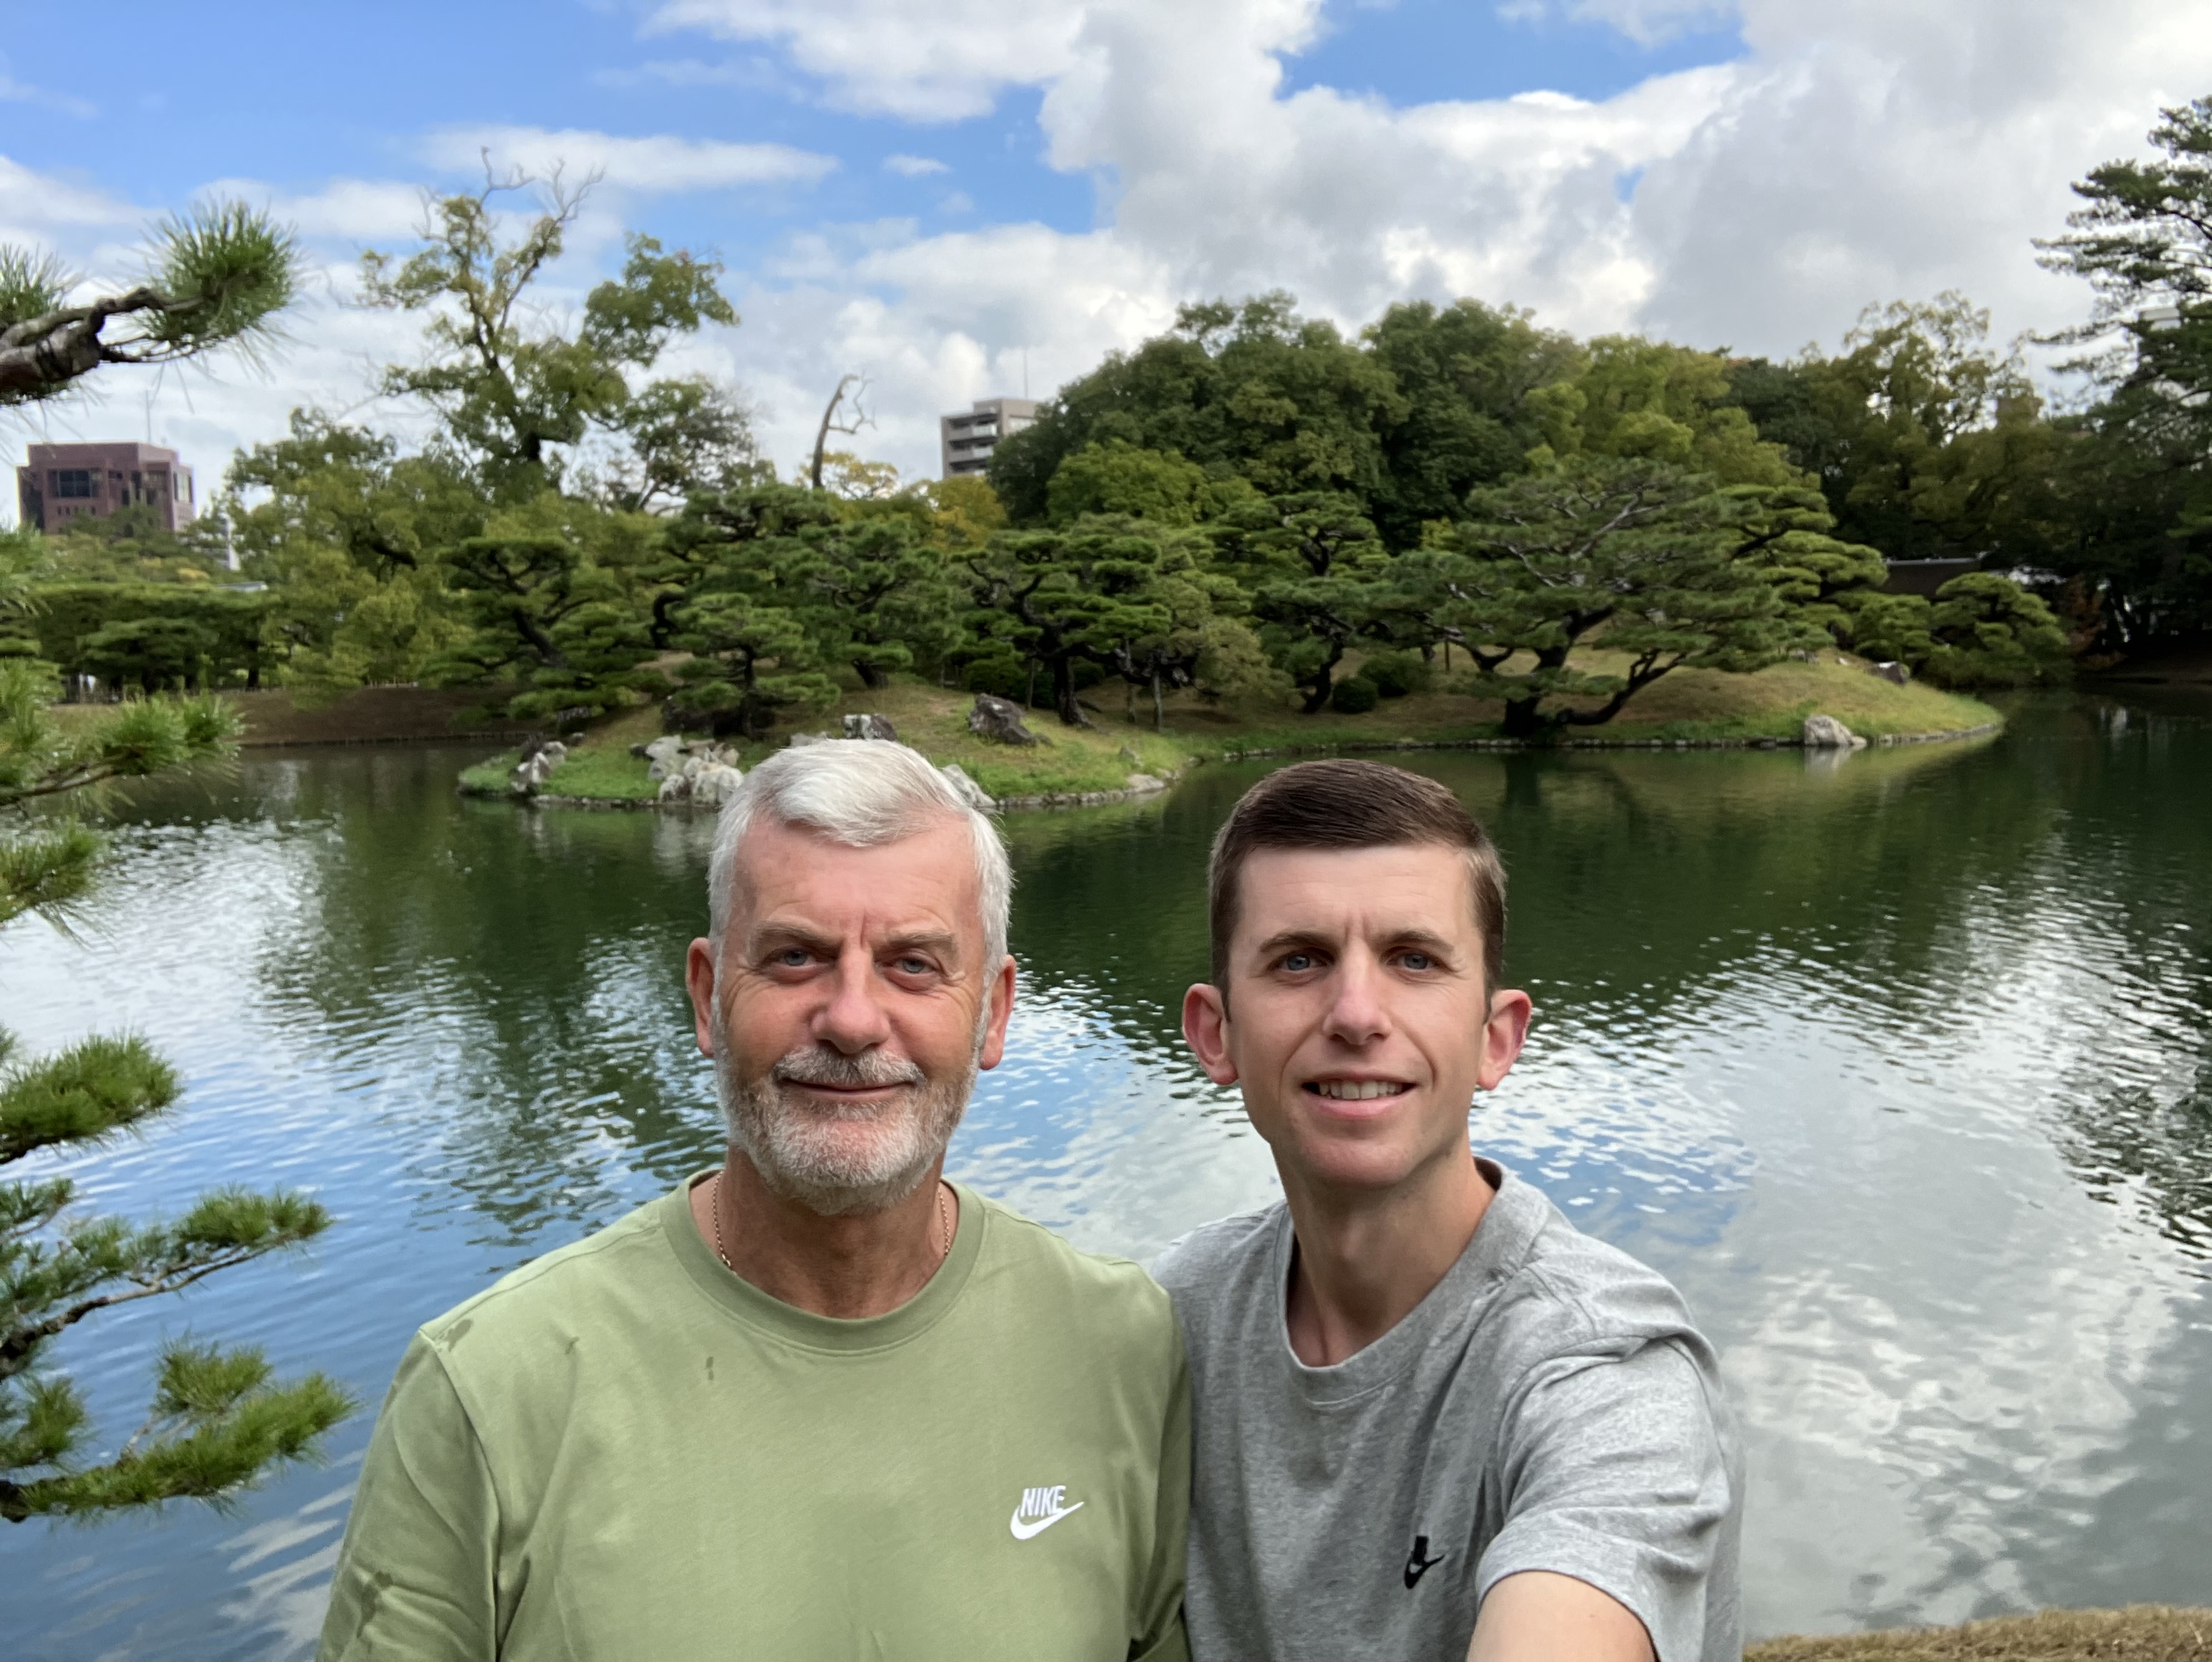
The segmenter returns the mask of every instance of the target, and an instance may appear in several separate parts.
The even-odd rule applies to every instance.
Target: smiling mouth
[[[1413,1087],[1408,1082],[1396,1081],[1320,1080],[1306,1081],[1302,1087],[1305,1092],[1334,1100],[1362,1101],[1395,1098],[1408,1093]]]

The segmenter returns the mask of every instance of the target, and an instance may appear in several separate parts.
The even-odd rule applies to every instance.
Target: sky
[[[602,177],[542,298],[559,315],[619,263],[626,229],[719,257],[741,323],[684,341],[665,366],[736,382],[753,405],[764,453],[789,474],[841,374],[866,375],[874,424],[853,442],[915,478],[935,475],[937,416],[999,393],[1042,395],[1170,324],[1180,302],[1279,289],[1352,331],[1400,299],[1477,297],[1580,334],[1636,331],[1700,346],[1780,356],[1839,341],[1865,305],[1959,289],[1990,309],[1998,340],[2078,321],[2088,299],[2080,283],[2039,269],[2033,239],[2063,230],[2072,181],[2100,161],[2139,153],[2159,108],[2212,92],[2212,35],[2200,0],[396,0],[345,9],[212,0],[191,9],[114,0],[93,44],[65,7],[16,8],[0,60],[0,240],[55,251],[94,287],[129,279],[149,225],[210,196],[242,196],[296,227],[313,267],[307,293],[265,364],[101,373],[100,397],[15,423],[6,449],[35,438],[154,438],[181,448],[208,493],[238,447],[279,435],[298,405],[419,436],[422,412],[373,394],[376,365],[412,356],[420,320],[353,305],[360,253],[410,247],[426,196],[480,186],[484,165]]]

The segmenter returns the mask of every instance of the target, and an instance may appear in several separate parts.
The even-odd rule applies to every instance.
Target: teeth
[[[1349,1100],[1366,1100],[1397,1095],[1408,1088],[1401,1083],[1394,1081],[1322,1081],[1315,1082],[1313,1088],[1320,1094],[1334,1099]]]

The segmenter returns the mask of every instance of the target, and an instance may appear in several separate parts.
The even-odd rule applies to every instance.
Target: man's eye
[[[1425,971],[1434,967],[1434,960],[1426,953],[1417,952],[1408,952],[1401,955],[1401,963],[1408,969],[1418,971]]]
[[[1316,961],[1313,955],[1303,953],[1293,953],[1286,955],[1280,962],[1280,967],[1289,972],[1302,973],[1314,967]]]
[[[780,967],[799,968],[805,966],[811,960],[810,955],[805,949],[792,947],[784,949],[775,955],[774,963]]]
[[[917,976],[927,974],[932,967],[928,961],[915,956],[905,956],[894,960],[894,965],[901,973]]]

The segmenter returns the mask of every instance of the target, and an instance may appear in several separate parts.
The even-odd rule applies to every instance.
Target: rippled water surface
[[[2041,1604],[2212,1600],[2212,704],[2079,698],[2022,706],[2001,740],[1816,759],[1786,752],[1419,757],[1494,827],[1513,873],[1512,972],[1540,1011],[1525,1060],[1474,1121],[1476,1142],[1538,1183],[1580,1223],[1672,1275],[1724,1350],[1752,1470],[1744,1568],[1753,1633],[1948,1620]],[[99,1029],[143,1031],[184,1069],[188,1096],[160,1129],[94,1158],[25,1163],[77,1176],[90,1204],[144,1215],[226,1181],[313,1188],[340,1219],[311,1257],[258,1264],[80,1326],[61,1347],[113,1442],[136,1425],[160,1337],[182,1330],[262,1343],[284,1370],[328,1369],[369,1405],[333,1437],[331,1464],[284,1476],[226,1515],[196,1507],[100,1526],[0,1525],[0,1627],[11,1658],[298,1657],[309,1653],[372,1409],[412,1328],[526,1259],[608,1221],[716,1157],[710,1076],[690,1047],[681,954],[703,920],[704,825],[641,814],[516,811],[451,794],[465,752],[422,749],[252,753],[230,777],[145,794],[118,827],[118,861],[76,941],[24,922],[0,935],[0,1013],[34,1052]],[[1203,850],[1255,765],[1205,772],[1152,804],[1007,820],[1020,878],[1013,939],[1024,978],[1006,1066],[987,1076],[953,1153],[957,1172],[1094,1248],[1144,1256],[1188,1226],[1271,1194],[1266,1149],[1182,1052],[1175,1012],[1204,965]]]

